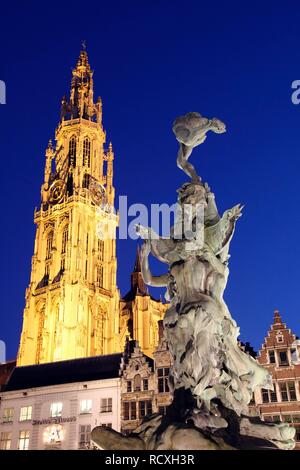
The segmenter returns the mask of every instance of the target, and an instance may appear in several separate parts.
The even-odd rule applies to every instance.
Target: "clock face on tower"
[[[89,187],[89,189],[93,203],[96,205],[101,205],[105,200],[105,189],[101,184],[96,181],[91,181]]]
[[[61,180],[56,180],[50,187],[50,192],[49,199],[50,203],[56,204],[60,202],[63,198],[65,191],[65,185],[63,181]]]

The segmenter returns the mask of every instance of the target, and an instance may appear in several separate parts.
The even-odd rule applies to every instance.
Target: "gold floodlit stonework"
[[[114,154],[111,142],[105,151],[106,134],[102,125],[102,103],[100,97],[94,104],[93,89],[93,73],[90,67],[86,51],[82,50],[75,68],[72,73],[71,91],[69,100],[64,96],[61,106],[61,118],[55,134],[56,146],[50,141],[46,150],[45,174],[41,190],[41,205],[34,215],[36,233],[29,288],[26,292],[26,302],[17,365],[22,366],[118,352],[123,350],[126,336],[139,342],[147,354],[151,356],[158,343],[158,328],[157,321],[163,317],[166,306],[158,301],[154,301],[146,291],[140,292],[132,286],[130,300],[122,301],[116,283],[117,260],[116,255],[116,240],[112,237],[99,237],[99,227],[114,234],[118,223],[118,216],[109,208],[114,207],[115,191],[113,184],[113,166]]]

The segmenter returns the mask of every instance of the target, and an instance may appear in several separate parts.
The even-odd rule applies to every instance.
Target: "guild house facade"
[[[275,422],[284,422],[291,423],[296,429],[296,449],[300,451],[300,340],[287,326],[282,320],[279,311],[275,309],[273,323],[265,339],[257,358],[258,362],[269,370],[272,375],[274,388],[273,391],[261,389],[256,390],[254,396],[255,404],[251,404],[251,410],[258,414],[264,421]]]

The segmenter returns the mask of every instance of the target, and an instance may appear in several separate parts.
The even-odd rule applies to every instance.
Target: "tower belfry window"
[[[85,138],[83,144],[83,166],[90,167],[90,161],[91,145],[90,140],[87,138]]]
[[[76,140],[73,136],[69,142],[69,166],[71,166],[75,167],[76,165]]]
[[[84,174],[83,181],[83,188],[89,189],[87,188],[89,188],[90,176],[89,174]]]
[[[68,226],[66,226],[63,231],[62,236],[62,246],[61,253],[64,254],[66,253],[66,250],[68,238]]]
[[[51,256],[52,247],[53,243],[53,234],[52,232],[48,235],[46,245],[46,260],[49,260]]]

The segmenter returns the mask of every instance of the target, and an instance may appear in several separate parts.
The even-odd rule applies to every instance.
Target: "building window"
[[[281,422],[280,415],[264,415],[263,418],[264,421],[267,422],[279,423]]]
[[[104,242],[105,241],[98,239],[98,259],[101,261],[103,261],[104,249]]]
[[[112,398],[110,397],[108,398],[102,398],[101,400],[101,404],[100,411],[101,413],[105,413],[112,412]]]
[[[84,174],[83,181],[83,188],[88,189],[89,187],[90,179],[90,175],[88,174]]]
[[[280,391],[281,393],[281,397],[282,401],[295,401],[297,400],[296,396],[295,383],[296,382],[290,381],[286,382],[279,382]]]
[[[97,285],[101,287],[103,287],[103,267],[102,265],[97,267]]]
[[[43,437],[44,443],[48,445],[48,446],[52,446],[59,443],[63,440],[64,434],[64,430],[62,426],[60,425],[51,425],[53,426],[49,426],[44,430]]]
[[[61,417],[62,415],[62,410],[63,404],[60,402],[56,402],[58,403],[52,403],[50,409],[51,417]]]
[[[14,408],[5,408],[3,414],[3,423],[12,422],[13,420]]]
[[[277,394],[276,387],[275,383],[273,383],[274,387],[274,390],[268,390],[262,389],[262,402],[265,403],[273,402],[277,402]]]
[[[32,418],[32,406],[29,406],[25,407],[21,407],[20,414],[20,421],[24,421],[31,420]]]
[[[141,418],[145,416],[153,414],[152,413],[152,401],[150,400],[146,400],[148,401],[139,401],[139,418]]]
[[[60,267],[61,274],[62,273],[65,271],[65,259],[64,256],[61,260]]]
[[[71,166],[75,167],[76,165],[76,138],[74,137],[72,137],[69,142],[69,166]]]
[[[135,374],[134,381],[134,391],[141,391],[141,377],[138,373],[136,376]]]
[[[89,448],[90,444],[91,434],[91,425],[80,425],[79,428],[79,447],[80,449]]]
[[[66,226],[63,231],[62,236],[62,246],[61,253],[64,254],[66,253],[66,250],[68,238],[68,226]]]
[[[276,363],[275,356],[275,352],[276,351],[272,350],[268,352],[269,358],[269,363],[274,364]]]
[[[12,433],[10,432],[2,432],[0,438],[0,450],[10,450],[11,446]]]
[[[125,421],[130,420],[136,420],[137,418],[136,408],[136,403],[135,401],[132,401],[128,402],[124,402],[123,405],[123,413],[124,419]]]
[[[101,426],[103,427],[110,428],[111,430],[112,426],[112,423],[102,423]]]
[[[263,389],[262,392],[262,402],[264,403],[268,403],[269,401],[269,394],[268,392],[270,391]]]
[[[85,400],[81,400],[80,405],[80,414],[90,414],[92,411],[92,401],[91,399],[87,399]]]
[[[89,139],[87,138],[85,138],[83,144],[83,166],[91,167],[90,166],[90,158],[91,144]]]
[[[127,381],[127,392],[132,392],[132,382],[131,381]]]
[[[20,431],[19,433],[18,450],[28,450],[29,446],[29,441],[30,431],[28,430],[24,430],[26,431]]]
[[[53,241],[53,232],[49,233],[51,234],[48,234],[46,242],[46,260],[49,260],[51,256]]]
[[[159,406],[158,409],[159,414],[165,415],[166,413],[167,406]]]
[[[148,385],[149,387],[148,383],[148,379],[143,379],[143,389],[144,391],[148,391]]]
[[[289,365],[287,353],[287,350],[280,350],[279,353],[279,365],[281,366],[285,366]]]
[[[168,378],[169,374],[169,368],[159,368],[158,370],[157,368],[158,382],[158,392],[160,393],[169,392]]]
[[[300,441],[300,427],[298,426],[294,428],[296,429],[295,439],[297,443],[298,442]]]

